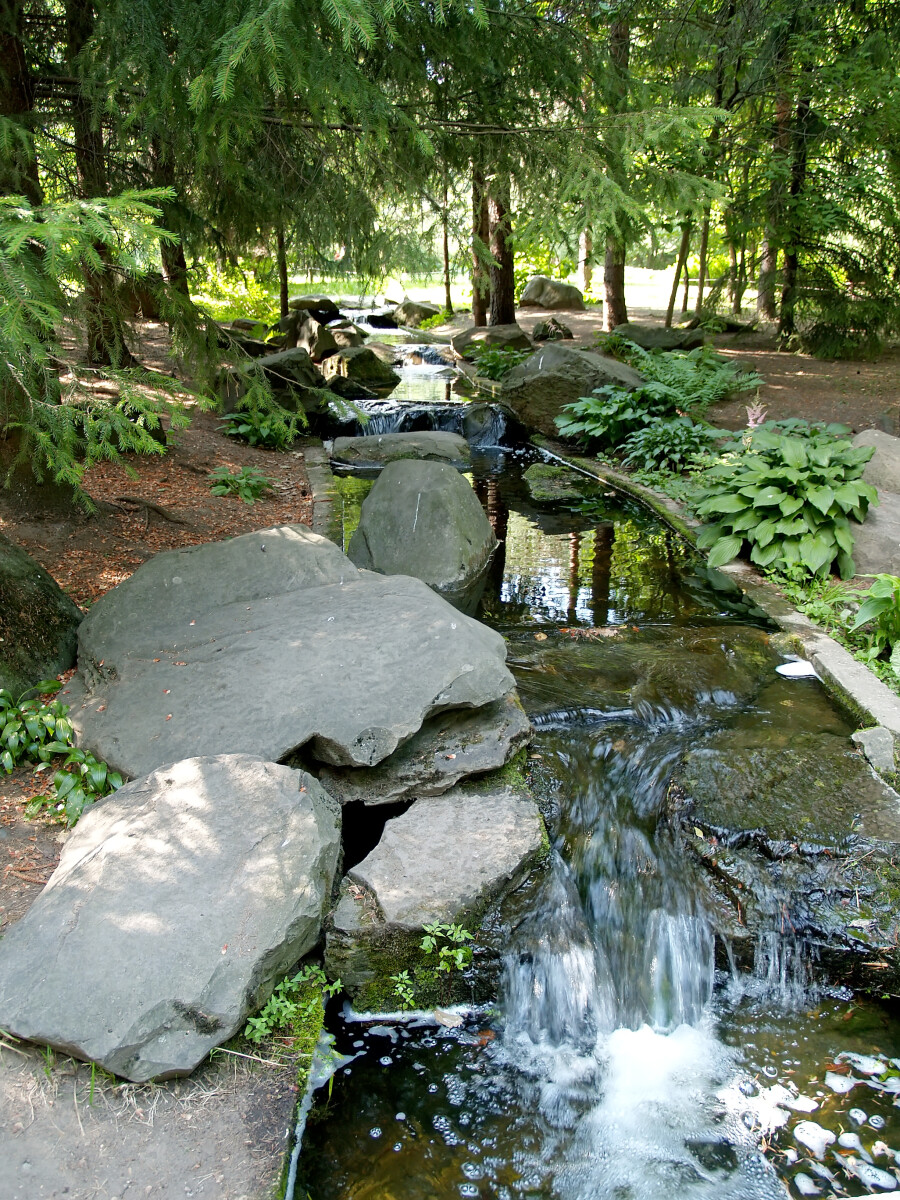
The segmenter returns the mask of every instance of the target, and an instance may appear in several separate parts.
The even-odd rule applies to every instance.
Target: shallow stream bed
[[[815,679],[783,679],[776,671],[784,649],[760,612],[721,586],[677,536],[636,506],[596,487],[583,503],[535,504],[520,478],[531,452],[477,452],[470,475],[500,542],[478,616],[504,633],[522,701],[537,730],[528,761],[531,785],[543,808],[552,843],[551,866],[506,903],[491,934],[504,950],[497,1005],[468,1013],[456,1029],[425,1019],[360,1019],[337,1005],[328,1017],[338,1050],[352,1057],[319,1095],[306,1129],[295,1195],[330,1198],[549,1197],[574,1200],[900,1194],[900,1024],[887,1006],[861,1001],[819,979],[813,957],[784,919],[763,934],[738,968],[697,866],[668,818],[668,782],[686,752],[729,730],[781,745],[809,731],[847,737],[853,728]],[[341,484],[341,536],[346,547],[368,482],[354,477]]]

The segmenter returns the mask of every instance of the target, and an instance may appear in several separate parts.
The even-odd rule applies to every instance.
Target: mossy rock
[[[543,463],[534,463],[523,473],[531,496],[536,502],[551,502],[563,500],[578,500],[597,491],[598,487],[596,482],[565,466]]]

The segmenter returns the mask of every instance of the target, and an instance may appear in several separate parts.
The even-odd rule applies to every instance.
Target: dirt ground
[[[205,1195],[230,1200],[257,1200],[269,1194],[281,1168],[296,1097],[292,1072],[222,1054],[185,1081],[143,1088],[95,1078],[92,1092],[90,1068],[5,1039],[0,1032],[0,1198],[64,1197],[74,1200]],[[24,521],[14,518],[0,497],[0,531],[31,553],[84,608],[159,551],[219,539],[286,522],[312,522],[312,501],[301,441],[286,453],[255,449],[223,436],[215,416],[197,412],[190,428],[172,437],[165,457],[133,460],[134,479],[120,466],[98,465],[86,476],[86,491],[102,505],[93,516],[74,511],[63,521]],[[722,352],[765,377],[761,395],[771,417],[798,416],[900,433],[900,351],[892,350],[875,363],[831,363],[777,352],[771,335],[755,333],[717,337]],[[24,819],[24,804],[42,789],[42,778],[25,768],[0,779],[0,932],[24,915],[55,867],[66,832],[51,823]],[[274,479],[274,492],[253,505],[210,495],[206,475],[218,465],[257,467]],[[592,345],[602,319],[599,309],[561,317],[576,333],[575,345]],[[152,365],[164,366],[163,328],[146,326],[142,357]],[[721,405],[710,416],[718,424],[741,427],[745,401]],[[519,322],[528,330],[547,313],[523,309]],[[632,320],[659,319],[647,310],[633,310]],[[72,983],[90,988],[90,979]]]

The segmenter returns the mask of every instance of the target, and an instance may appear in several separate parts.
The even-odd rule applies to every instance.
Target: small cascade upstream
[[[797,693],[769,683],[776,662],[754,613],[716,592],[679,542],[643,514],[617,501],[583,514],[531,504],[515,465],[487,457],[475,484],[501,543],[480,615],[506,635],[519,694],[536,730],[529,757],[530,784],[541,801],[552,845],[548,868],[506,903],[493,934],[503,952],[497,1009],[474,1011],[459,1029],[388,1018],[366,1023],[336,1014],[331,1024],[341,1051],[357,1056],[335,1076],[333,1094],[319,1119],[310,1121],[300,1165],[301,1182],[313,1200],[428,1200],[440,1198],[612,1200],[771,1200],[788,1195],[862,1195],[878,1189],[858,1182],[877,1177],[853,1165],[838,1179],[831,1167],[804,1159],[805,1120],[839,1129],[834,1088],[822,1083],[834,1059],[879,1045],[884,1067],[900,1063],[900,1029],[878,1007],[814,988],[814,962],[788,921],[777,921],[734,966],[730,943],[669,810],[671,780],[687,752],[729,724],[772,730],[826,728],[846,736],[850,729],[813,682]],[[900,1109],[889,1086],[881,1093],[860,1086],[854,1110],[900,1147]],[[465,421],[467,405],[446,407],[442,381],[432,375],[433,404],[396,420]],[[392,411],[373,412],[369,433],[399,429]],[[501,443],[496,427],[481,445]]]

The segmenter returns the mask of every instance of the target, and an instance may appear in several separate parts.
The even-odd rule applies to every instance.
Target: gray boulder
[[[370,352],[374,354],[379,358],[381,362],[391,367],[400,364],[403,360],[403,356],[400,347],[377,342],[369,342],[367,348]]]
[[[559,436],[555,418],[561,414],[562,406],[589,394],[595,389],[611,384],[630,389],[639,388],[644,381],[639,373],[630,367],[598,353],[576,349],[557,342],[550,342],[543,346],[522,363],[507,373],[502,383],[502,399],[526,426],[550,437]]]
[[[417,579],[361,573],[334,545],[301,526],[285,526],[156,556],[96,604],[80,629],[80,669],[63,694],[81,743],[129,777],[142,775],[165,763],[197,755],[246,752],[277,762],[305,745],[314,758],[337,765],[372,766],[413,735],[427,718],[448,709],[484,706],[506,694],[513,685],[501,636],[460,614]]]
[[[359,437],[341,437],[334,440],[331,458],[335,462],[347,465],[377,465],[404,459],[425,459],[453,464],[467,464],[471,457],[470,447],[466,439],[456,434],[444,431],[422,431],[407,433],[377,434]]]
[[[437,315],[441,310],[438,306],[428,302],[418,302],[406,299],[394,309],[392,315],[395,321],[399,326],[416,327],[423,321]]]
[[[342,347],[323,361],[322,368],[326,378],[342,375],[375,390],[393,389],[400,381],[400,376],[387,365],[371,347]]]
[[[310,314],[306,312],[297,326],[296,339],[296,346],[306,350],[313,362],[318,363],[336,350],[340,344],[330,328],[317,320]]]
[[[418,986],[418,1003],[449,998],[433,995],[435,959],[424,954],[420,947],[423,926],[434,922],[461,924],[474,932],[489,905],[515,889],[540,862],[545,852],[543,824],[535,802],[527,795],[502,787],[479,792],[458,788],[435,798],[417,801],[404,815],[388,821],[378,846],[361,862],[350,870],[342,885],[340,901],[332,916],[326,942],[326,970],[332,978],[340,977],[358,1008],[396,1008],[389,976],[407,969]]]
[[[900,575],[900,494],[879,489],[879,504],[869,508],[864,523],[860,525],[853,524],[851,528],[854,536],[853,557],[857,574],[872,574],[885,573]]]
[[[544,276],[533,276],[527,283],[519,302],[522,307],[532,306],[548,310],[584,311],[585,307],[583,293],[575,286],[564,282],[552,280]]]
[[[670,351],[676,350],[687,351],[703,346],[706,337],[701,329],[681,330],[633,322],[628,322],[615,327],[614,332],[626,338],[647,351],[655,350]]]
[[[342,803],[361,801],[369,806],[439,795],[464,779],[502,768],[531,737],[531,725],[514,692],[498,701],[477,710],[461,710],[445,713],[426,722],[417,734],[376,767],[354,769],[322,768],[318,777],[330,794]]]
[[[113,1073],[138,1082],[190,1073],[213,1048],[237,1033],[249,1014],[265,1002],[275,982],[318,942],[340,850],[340,809],[310,775],[246,756],[230,755],[177,762],[130,784],[86,813],[66,843],[57,869],[29,912],[0,942],[0,1026],[15,1035],[97,1063]]]
[[[853,446],[875,447],[875,453],[866,466],[863,475],[864,480],[881,491],[900,493],[900,439],[880,430],[874,429],[860,431],[853,439]]]
[[[379,396],[376,392],[353,379],[340,375],[334,375],[327,382],[328,390],[341,399],[354,401],[361,400],[377,400]]]
[[[517,323],[505,325],[483,326],[472,326],[453,336],[451,342],[453,350],[463,359],[473,359],[477,353],[476,347],[485,346],[494,348],[527,350],[532,347],[531,339]]]
[[[251,368],[240,366],[227,371],[220,376],[219,390],[223,400],[224,411],[234,411],[239,400],[247,393],[250,370],[262,371],[267,381],[276,393],[281,404],[289,408],[301,407],[309,411],[313,408],[321,407],[321,397],[315,394],[315,389],[325,389],[326,381],[305,349],[296,347],[256,358]]]
[[[573,340],[574,336],[571,328],[552,317],[536,323],[532,331],[532,337],[535,342],[541,342],[561,340]]]
[[[308,295],[301,295],[290,298],[287,306],[291,310],[311,311],[324,314],[326,319],[339,316],[339,310],[337,304],[330,298],[324,295],[312,294]]]
[[[83,618],[83,613],[42,566],[19,547],[0,534],[0,688],[10,691],[15,698],[40,681],[54,677],[74,664],[77,641],[77,629]]]
[[[351,347],[363,345],[368,334],[358,326],[349,320],[343,320],[328,326],[328,330],[332,335],[338,347]]]
[[[387,464],[362,504],[359,524],[350,541],[347,554],[358,567],[390,575],[411,575],[420,579],[461,610],[470,612],[479,598],[489,563],[497,542],[481,504],[470,485],[451,465],[430,461],[397,461]]]

